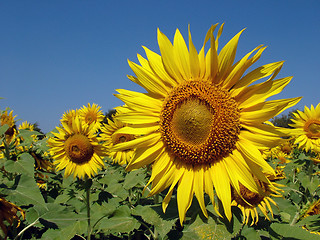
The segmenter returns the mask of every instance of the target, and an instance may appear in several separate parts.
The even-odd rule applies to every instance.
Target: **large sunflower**
[[[137,55],[141,65],[128,61],[136,77],[129,75],[129,79],[146,89],[148,93],[142,93],[125,90],[118,90],[118,98],[124,101],[128,108],[128,112],[119,115],[116,119],[131,125],[122,129],[122,133],[140,135],[137,139],[115,145],[112,150],[118,151],[132,147],[137,147],[134,157],[126,169],[131,170],[152,163],[152,174],[148,184],[152,183],[151,195],[158,193],[169,187],[162,204],[164,212],[169,204],[175,186],[177,186],[177,198],[180,221],[182,223],[195,195],[205,216],[208,216],[204,200],[204,192],[208,194],[214,204],[214,190],[223,204],[224,212],[228,219],[232,218],[231,207],[231,186],[240,194],[240,183],[253,192],[262,192],[261,188],[255,181],[253,176],[263,182],[269,182],[261,170],[274,175],[273,170],[264,160],[259,150],[276,146],[284,134],[281,129],[263,123],[301,100],[298,98],[264,101],[269,97],[279,93],[290,81],[292,77],[274,79],[284,62],[277,62],[264,65],[243,76],[246,70],[259,59],[265,47],[258,46],[234,64],[238,40],[242,31],[236,35],[218,52],[218,41],[222,31],[222,24],[215,39],[213,32],[217,25],[210,27],[202,48],[198,53],[193,43],[189,32],[189,50],[179,30],[175,32],[173,45],[163,33],[158,30],[158,40],[161,56],[145,47],[147,59]],[[254,82],[267,76],[271,76],[267,81],[253,85]],[[209,40],[210,47],[206,55],[204,48]]]
[[[295,114],[293,112],[294,118],[290,120],[294,123],[289,125],[295,129],[290,129],[290,133],[295,137],[295,144],[299,144],[299,148],[306,149],[304,150],[309,151],[320,152],[320,102],[315,109],[312,104],[310,110],[306,105],[303,112],[298,110]]]
[[[58,171],[65,168],[65,175],[66,177],[72,174],[76,177],[82,178],[86,176],[90,177],[97,173],[104,165],[104,161],[100,157],[106,155],[103,147],[100,143],[100,139],[96,136],[94,128],[90,127],[82,122],[78,116],[71,120],[72,125],[68,125],[66,122],[62,122],[62,127],[57,127],[58,132],[51,132],[55,136],[48,139],[48,143],[50,147],[50,153],[55,160],[54,162]]]

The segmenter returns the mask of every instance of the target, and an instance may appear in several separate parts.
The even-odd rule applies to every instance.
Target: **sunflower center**
[[[94,151],[93,147],[91,144],[89,139],[85,136],[81,134],[74,134],[67,139],[65,143],[65,149],[67,154],[72,162],[79,164],[85,163],[89,161],[93,155]]]
[[[85,118],[85,123],[86,121],[89,125],[90,124],[96,120],[96,116],[94,114],[90,113],[88,114],[87,114]]]
[[[240,192],[241,196],[237,195],[239,194],[233,189],[233,196],[236,202],[242,206],[246,207],[247,205],[248,207],[248,203],[253,206],[256,206],[264,199],[265,195],[261,195],[257,193],[255,193],[251,191],[243,185],[240,182],[239,184],[240,188]],[[266,184],[257,179],[255,179],[256,183],[262,188],[263,192],[267,194],[268,188]]]
[[[304,130],[308,133],[306,134],[308,138],[310,138],[315,139],[320,138],[320,121],[318,120],[309,120],[306,124],[305,123]]]
[[[178,106],[174,112],[172,119],[172,128],[179,138],[187,143],[197,145],[201,144],[205,142],[210,132],[210,126],[213,120],[214,114],[210,110],[206,104],[205,104],[197,98],[192,98],[184,101]]]
[[[160,126],[162,138],[170,152],[174,154],[176,158],[188,164],[209,164],[219,160],[225,157],[235,149],[235,143],[237,142],[240,129],[239,111],[236,102],[227,91],[213,85],[209,82],[201,81],[188,81],[183,84],[176,87],[165,100],[161,111]]]
[[[282,152],[284,152],[285,154],[289,154],[292,150],[292,149],[289,145],[286,145],[282,146],[282,150],[281,148]]]

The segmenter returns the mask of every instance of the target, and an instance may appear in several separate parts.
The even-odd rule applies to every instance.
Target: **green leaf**
[[[249,227],[246,225],[244,225],[244,227],[242,231],[241,230],[241,235],[245,237],[246,239],[251,240],[260,240],[261,238],[259,234],[253,227]]]
[[[49,229],[42,235],[41,239],[46,240],[68,240],[72,239],[76,234],[82,235],[85,231],[86,233],[86,226],[84,223],[84,222],[77,221],[73,223],[68,224],[67,226],[61,229]]]
[[[123,186],[127,190],[132,188],[140,184],[140,185],[144,184],[145,180],[145,174],[144,169],[138,169],[140,170],[133,171],[127,174],[125,178],[125,180]]]
[[[63,194],[57,196],[54,202],[58,204],[59,203],[64,203],[68,202],[68,201],[71,197],[70,195],[64,192]]]
[[[76,221],[86,221],[87,217],[83,214],[76,214],[71,207],[68,207],[64,206],[54,203],[48,203],[47,206],[47,210],[42,209],[37,206],[34,207],[36,211],[37,211],[39,215],[40,221],[44,226],[49,226],[56,225],[60,228],[62,228],[71,224],[75,222]]]
[[[227,229],[225,225],[215,221],[212,217],[209,217],[207,221],[205,222],[201,219],[199,215],[198,215],[196,219],[193,223],[186,227],[183,233],[182,239],[184,240],[199,239],[217,239],[222,240],[231,239],[233,236]]]
[[[28,153],[22,153],[17,161],[7,160],[4,165],[5,169],[9,172],[13,172],[23,174],[25,174],[31,177],[35,176],[34,175],[34,158]]]
[[[100,225],[100,229],[109,232],[113,234],[122,233],[128,233],[140,227],[140,223],[133,217],[132,217],[130,213],[130,209],[125,205],[118,207],[113,217],[106,219],[102,219]]]
[[[156,211],[151,208],[151,206],[143,206],[139,205],[132,211],[132,215],[141,216],[141,217],[145,222],[150,224],[153,225],[159,234],[161,238],[164,238],[166,235],[172,228],[175,224],[176,220],[167,221],[162,219],[157,213]]]
[[[281,237],[285,238],[300,239],[317,240],[319,239],[319,235],[316,235],[311,233],[306,230],[305,230],[300,227],[295,225],[291,226],[288,224],[276,223],[272,223],[270,227],[278,236],[277,237],[281,238]]]
[[[35,206],[37,206],[47,210],[47,207],[42,195],[34,179],[34,178],[31,177],[27,175],[20,175],[16,177],[17,185],[15,189],[8,189],[8,198],[9,198],[19,205],[25,205],[32,204]]]
[[[9,128],[10,127],[6,124],[2,125],[4,126],[0,126],[0,136],[4,135],[4,134]]]
[[[106,188],[106,192],[107,191],[113,195],[114,197],[118,197],[124,200],[129,196],[129,194],[127,190],[123,188],[123,185],[119,183],[113,183],[115,184],[111,184]]]
[[[91,206],[91,217],[92,227],[93,225],[95,229],[100,229],[101,220],[104,218],[109,218],[116,210],[119,205],[119,202],[114,197],[107,202],[104,202],[100,205],[96,203]]]

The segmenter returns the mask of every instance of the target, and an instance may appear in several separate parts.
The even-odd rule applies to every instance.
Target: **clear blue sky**
[[[239,42],[237,57],[241,57],[258,45],[263,44],[268,46],[261,58],[253,67],[275,61],[286,60],[279,77],[294,76],[292,81],[277,98],[304,96],[297,106],[300,110],[305,106],[316,105],[320,102],[319,94],[320,84],[319,70],[320,66],[320,1],[283,1],[277,0],[265,1],[245,0],[223,1],[190,1],[186,0],[142,1],[75,0],[63,1],[0,1],[0,74],[1,92],[0,109],[11,108],[19,121],[36,122],[44,132],[50,131],[57,126],[62,115],[67,110],[80,108],[88,103],[97,103],[105,112],[123,103],[112,95],[120,88],[135,90],[141,90],[125,76],[132,73],[127,63],[127,59],[137,62],[137,52],[144,56],[143,45],[154,51],[159,52],[157,41],[157,27],[172,40],[176,28],[180,29],[186,39],[189,23],[193,39],[198,50],[202,46],[205,35],[211,25],[217,23],[225,23],[221,44],[226,42],[241,29],[246,28]]]

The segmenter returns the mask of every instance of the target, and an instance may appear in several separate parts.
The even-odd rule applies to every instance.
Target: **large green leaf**
[[[164,238],[166,234],[170,231],[175,224],[176,220],[167,221],[162,219],[157,213],[154,209],[151,208],[151,206],[144,206],[138,205],[132,212],[133,215],[141,216],[141,217],[145,222],[150,224],[153,225],[159,234],[161,238]]]
[[[131,216],[131,212],[127,205],[123,205],[118,208],[115,213],[111,218],[106,219],[102,219],[100,223],[100,229],[107,232],[114,234],[123,233],[128,233],[140,227],[140,223],[135,218]]]
[[[9,126],[6,124],[2,125],[4,126],[0,126],[0,136],[1,136],[8,130]]]
[[[114,198],[113,198],[106,202],[102,202],[102,204],[101,205],[97,203],[93,204],[91,207],[91,222],[94,229],[99,229],[100,223],[101,225],[101,220],[105,218],[107,219],[108,218],[114,213],[119,205],[119,203],[118,199]]]
[[[228,240],[232,238],[234,236],[227,229],[225,225],[218,222],[211,217],[209,217],[207,221],[205,221],[198,215],[196,219],[193,223],[188,226],[185,227],[185,230],[183,230],[183,234],[182,238],[183,240],[204,239]]]
[[[128,190],[138,185],[142,185],[143,186],[145,182],[145,174],[144,169],[138,169],[140,170],[133,171],[127,174],[124,181],[123,187]]]
[[[76,234],[79,235],[80,235],[86,232],[86,230],[87,226],[83,223],[85,222],[77,221],[69,223],[67,226],[61,229],[50,229],[45,232],[42,236],[41,239],[44,240],[69,240],[73,238]]]
[[[301,228],[301,227],[294,225],[292,226],[288,224],[276,223],[272,223],[270,227],[272,229],[273,233],[274,236],[275,234],[277,238],[282,238],[299,239],[318,240],[319,240],[319,235],[315,234],[313,234],[304,229]]]
[[[41,208],[45,210],[47,210],[47,208],[46,204],[37,184],[36,183],[34,178],[24,174],[16,177],[16,188],[14,189],[9,189],[5,192],[10,196],[6,197],[19,205],[27,205],[32,204]]]
[[[245,225],[241,232],[241,235],[245,237],[246,239],[251,240],[261,240],[261,238],[259,234],[253,227],[249,227],[246,225]]]
[[[22,174],[30,176],[28,177],[33,177],[34,175],[34,158],[28,153],[22,153],[19,157],[17,161],[7,160],[4,165],[6,171],[11,172],[19,173]]]
[[[82,214],[76,214],[73,210],[73,208],[60,205],[61,204],[52,203],[48,203],[47,206],[47,210],[42,209],[37,206],[34,207],[38,214],[39,221],[44,225],[49,227],[53,225],[55,225],[60,228],[63,228],[75,222],[76,221],[82,221],[86,222],[88,220],[87,219],[86,215]]]

